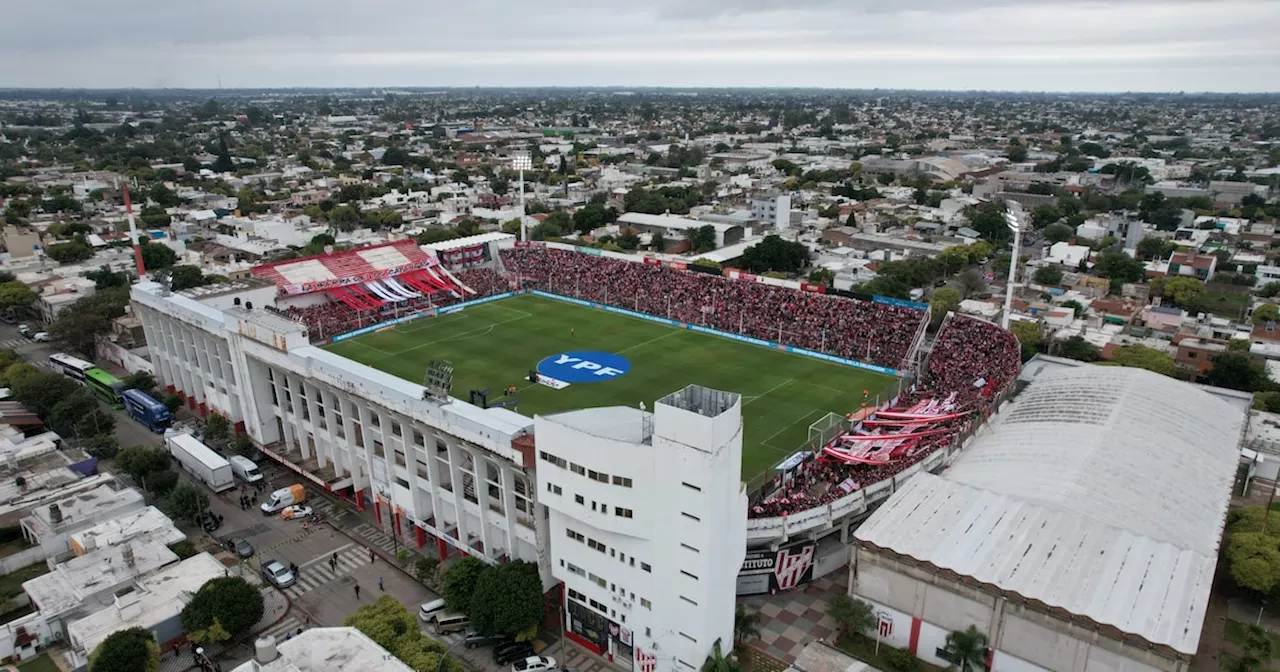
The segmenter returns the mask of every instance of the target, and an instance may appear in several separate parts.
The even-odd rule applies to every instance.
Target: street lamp
[[[529,241],[529,235],[526,229],[526,212],[525,203],[524,170],[532,170],[532,157],[528,154],[518,154],[512,156],[512,168],[519,172],[520,216],[520,230],[521,240],[525,241]]]
[[[1009,327],[1016,272],[1020,255],[1021,237],[1023,225],[1022,211],[1020,205],[1015,202],[1011,202],[1008,209],[1003,215],[1007,226],[1014,232],[1013,246],[1007,283],[1005,301],[1002,320],[1002,326],[1006,331]]]

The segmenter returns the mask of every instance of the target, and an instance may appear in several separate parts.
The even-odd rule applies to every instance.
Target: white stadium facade
[[[571,641],[643,672],[698,669],[716,642],[732,644],[734,595],[784,591],[849,565],[852,593],[875,604],[885,639],[929,661],[947,632],[973,625],[992,635],[994,670],[1182,670],[1198,639],[1243,422],[1241,411],[1192,385],[1128,369],[1044,370],[1028,389],[1017,394],[1017,343],[1007,331],[972,318],[950,317],[914,377],[919,383],[884,406],[881,426],[931,422],[928,442],[896,467],[857,480],[842,473],[818,497],[787,500],[787,487],[825,473],[815,454],[777,473],[768,497],[747,491],[741,480],[742,408],[739,396],[693,385],[638,408],[596,408],[531,418],[506,408],[482,408],[318,348],[337,332],[329,323],[305,323],[292,311],[339,301],[355,310],[458,280],[440,264],[500,273],[511,236],[489,235],[447,242],[445,249],[401,243],[298,261],[311,275],[301,281],[286,263],[254,275],[274,279],[173,293],[154,281],[134,284],[132,310],[142,322],[157,379],[199,413],[221,413],[306,485],[349,499],[409,544],[446,554],[450,549],[490,562],[535,561]],[[658,278],[687,273],[683,265],[547,244],[547,253],[600,264],[636,264]],[[913,308],[892,305],[914,354],[925,332]],[[1106,555],[1068,566],[1072,544]],[[955,412],[913,413],[939,403]],[[713,282],[760,282],[742,274]],[[844,424],[845,439],[863,424]],[[992,374],[975,375],[975,359]]]

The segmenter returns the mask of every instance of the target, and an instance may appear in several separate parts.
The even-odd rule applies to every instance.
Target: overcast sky
[[[1097,3],[1056,0],[354,0],[40,0],[8,3],[0,30],[0,87],[218,87],[222,87],[401,86],[781,86],[871,88],[1129,91],[1280,91],[1280,0],[1115,0]]]

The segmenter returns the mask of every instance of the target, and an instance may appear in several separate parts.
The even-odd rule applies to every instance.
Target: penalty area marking
[[[516,317],[492,323],[492,324],[469,331],[422,343],[413,346],[396,352],[394,355],[399,356],[412,351],[442,342],[456,340],[461,337],[471,335],[487,329],[491,331],[495,327],[504,324],[524,319],[531,316],[531,314],[518,311],[522,313]]]

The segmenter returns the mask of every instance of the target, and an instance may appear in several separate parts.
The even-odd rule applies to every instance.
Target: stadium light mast
[[[1001,326],[1007,330],[1010,324],[1010,318],[1017,268],[1020,255],[1021,238],[1023,221],[1021,207],[1016,203],[1011,203],[1008,210],[1003,214],[1007,226],[1012,230],[1014,235],[1013,246],[1007,283],[1005,300]]]
[[[135,262],[139,280],[144,280],[146,271],[141,248],[141,241],[139,233],[136,227],[127,181],[122,186],[123,198],[127,215],[130,236],[133,247]]]
[[[512,157],[512,167],[519,172],[520,216],[520,236],[522,241],[529,241],[529,232],[527,231],[524,180],[524,170],[532,170],[532,160],[530,155],[526,154],[517,154]]]

